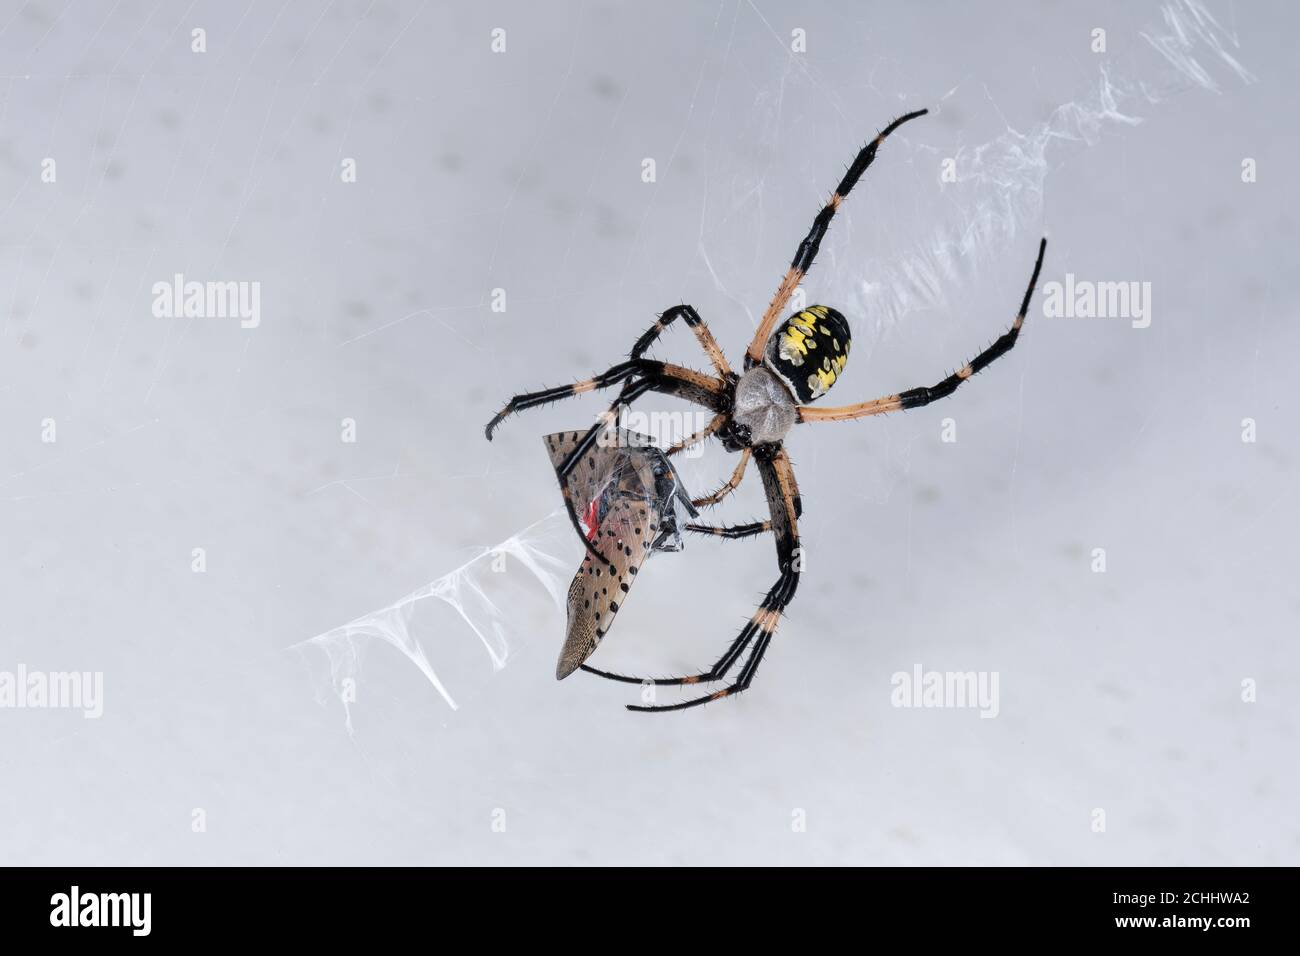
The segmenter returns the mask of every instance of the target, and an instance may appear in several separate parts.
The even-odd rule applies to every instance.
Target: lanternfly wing
[[[573,672],[594,652],[620,610],[643,562],[657,548],[664,549],[668,538],[677,538],[676,509],[683,500],[690,506],[666,457],[644,437],[619,429],[612,431],[603,445],[598,442],[570,474],[570,493],[588,538],[608,560],[603,564],[588,551],[569,589],[567,605],[567,633],[556,669],[557,680]],[[545,440],[553,465],[557,470],[582,437],[581,431],[548,435]]]

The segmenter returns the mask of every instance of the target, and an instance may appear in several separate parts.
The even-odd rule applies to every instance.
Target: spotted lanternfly
[[[568,484],[588,542],[597,542],[607,561],[599,561],[588,551],[568,591],[566,637],[556,666],[557,680],[566,677],[581,666],[604,638],[648,555],[657,551],[680,551],[682,515],[698,516],[669,460],[648,437],[620,428],[612,429],[581,458]],[[565,432],[546,436],[545,441],[553,466],[559,469],[586,432]]]

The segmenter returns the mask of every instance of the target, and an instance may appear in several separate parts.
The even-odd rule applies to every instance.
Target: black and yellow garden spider
[[[689,304],[670,308],[636,342],[627,359],[593,378],[570,385],[515,396],[485,427],[488,440],[499,423],[511,413],[622,383],[618,399],[586,433],[572,433],[562,446],[552,445],[567,512],[589,552],[584,564],[585,573],[609,584],[583,593],[601,595],[592,611],[590,596],[584,598],[591,613],[587,637],[561,655],[558,678],[578,668],[615,681],[663,686],[680,686],[723,681],[748,648],[749,652],[734,682],[708,695],[666,705],[628,705],[635,711],[670,711],[692,707],[739,693],[749,688],[784,611],[796,592],[802,566],[797,525],[802,510],[799,492],[783,440],[794,424],[849,420],[926,405],[948,395],[1015,345],[1043,264],[1046,242],[1043,238],[1027,289],[1011,328],[968,363],[933,386],[910,389],[869,402],[817,409],[806,404],[826,393],[842,373],[850,348],[850,329],[842,313],[820,304],[800,310],[777,329],[777,320],[812,265],[835,212],[873,161],[880,145],[897,127],[928,112],[920,109],[897,118],[860,151],[800,245],[746,351],[743,374],[734,373],[701,317]],[[581,524],[571,487],[576,468],[594,468],[598,437],[613,425],[620,409],[652,390],[685,399],[715,413],[705,428],[666,449],[670,456],[714,435],[741,458],[729,480],[715,492],[692,502],[697,508],[715,505],[738,487],[752,457],[764,483],[770,519],[727,528],[690,522],[688,531],[728,538],[774,533],[780,575],[760,606],[720,659],[704,673],[646,680],[599,670],[583,663],[608,629],[650,543],[651,525],[630,541],[603,539]],[[691,328],[714,368],[715,376],[642,357],[666,328],[679,318]]]

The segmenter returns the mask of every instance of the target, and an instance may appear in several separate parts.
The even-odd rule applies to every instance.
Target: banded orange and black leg
[[[719,377],[727,379],[732,373],[723,352],[703,320],[692,306],[683,304],[669,309],[662,314],[655,323],[638,339],[630,353],[630,358],[639,359],[655,343],[662,332],[678,318],[682,318],[695,335],[700,345],[705,352]]]
[[[1015,345],[1024,322],[1043,265],[1047,239],[1042,238],[1037,258],[1019,310],[1010,328],[972,360],[933,386],[915,388],[870,401],[844,406],[823,408],[801,405],[797,411],[798,422],[847,421],[884,413],[921,407],[952,394],[963,383],[1011,350]]]
[[[860,150],[831,197],[817,215],[809,232],[799,246],[791,264],[763,316],[746,353],[745,368],[750,369],[761,362],[765,347],[776,323],[784,312],[793,293],[812,266],[832,220],[842,203],[874,160],[878,149],[888,136],[905,123],[926,114],[928,110],[922,109],[904,115],[896,119]]]
[[[779,446],[768,446],[755,455],[765,484],[771,520],[738,527],[737,538],[772,530],[775,535],[780,576],[756,611],[719,660],[706,672],[680,677],[646,679],[611,673],[584,665],[583,669],[598,676],[622,682],[660,686],[684,686],[721,681],[752,644],[753,648],[732,685],[711,694],[669,705],[629,705],[628,709],[640,712],[663,712],[687,709],[736,694],[748,688],[767,649],[784,609],[793,598],[798,585],[801,568],[795,499],[797,494],[788,457]]]

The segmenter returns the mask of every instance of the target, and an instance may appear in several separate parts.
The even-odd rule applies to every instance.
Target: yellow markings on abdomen
[[[815,337],[818,331],[816,321],[826,317],[827,311],[825,306],[814,306],[793,315],[781,332],[779,355],[797,367],[802,366],[810,348],[815,349],[817,345]]]

